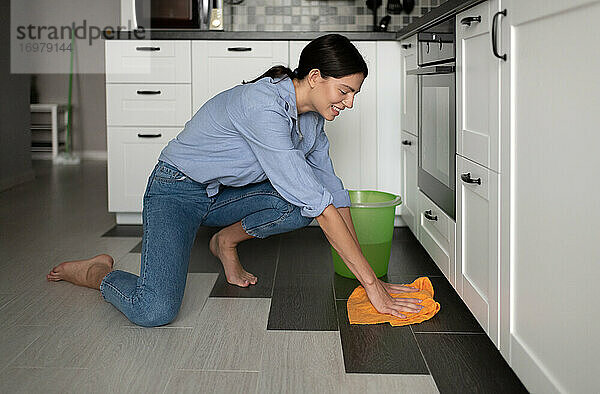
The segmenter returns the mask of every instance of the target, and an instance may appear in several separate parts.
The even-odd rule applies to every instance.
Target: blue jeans
[[[149,178],[143,201],[143,233],[140,276],[116,269],[103,278],[100,288],[103,298],[111,303],[135,324],[148,327],[164,325],[172,321],[178,313],[183,297],[192,245],[200,225],[213,226],[227,226],[241,220],[242,227],[248,234],[258,238],[265,238],[272,235],[287,232],[307,226],[312,219],[300,215],[300,208],[289,203],[275,190],[269,181],[252,184],[242,187],[222,187],[217,195],[208,198],[206,191],[207,184],[196,182],[174,167],[159,160]]]

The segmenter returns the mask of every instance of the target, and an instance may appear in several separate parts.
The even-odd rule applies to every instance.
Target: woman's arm
[[[391,297],[382,282],[378,280],[373,270],[363,255],[357,242],[353,237],[347,225],[342,216],[333,205],[329,205],[316,219],[324,232],[330,243],[363,286],[373,306],[381,313],[391,314],[402,318],[406,317],[400,312],[418,312],[422,307],[416,304],[422,301],[418,299],[395,298]]]
[[[359,247],[360,249],[360,245],[355,231],[354,224],[353,224],[349,207],[339,207],[341,208],[337,208],[337,209],[345,223],[351,235],[355,242]]]

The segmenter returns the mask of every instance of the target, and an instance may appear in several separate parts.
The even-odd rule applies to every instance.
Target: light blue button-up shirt
[[[350,207],[349,195],[342,182],[336,175],[329,154],[329,142],[323,128],[325,119],[317,112],[309,112],[298,115],[294,85],[288,77],[277,79],[266,77],[254,83],[236,86],[217,95],[205,103],[187,123],[178,136],[169,142],[160,154],[159,159],[173,165],[197,182],[208,183],[207,194],[212,197],[218,193],[220,185],[239,187],[268,180],[285,200],[301,208],[301,214],[306,217],[318,217],[328,205],[332,204],[336,207]]]

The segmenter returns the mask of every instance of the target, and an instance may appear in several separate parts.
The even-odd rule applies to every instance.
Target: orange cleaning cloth
[[[428,277],[420,277],[407,286],[418,288],[419,292],[393,294],[390,295],[395,298],[417,298],[423,301],[419,304],[425,306],[419,313],[401,312],[407,318],[401,318],[388,314],[383,314],[377,311],[370,301],[363,286],[358,286],[352,293],[347,302],[347,309],[350,324],[374,324],[388,322],[393,326],[402,326],[416,323],[420,323],[433,317],[440,309],[440,304],[434,301],[433,297],[434,293],[432,285]]]

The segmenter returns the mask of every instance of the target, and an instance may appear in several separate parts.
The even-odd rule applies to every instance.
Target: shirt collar
[[[296,97],[294,84],[290,78],[286,76],[287,77],[272,80],[278,86],[281,96],[286,103],[286,111],[290,117],[297,120],[298,118],[296,102]]]

